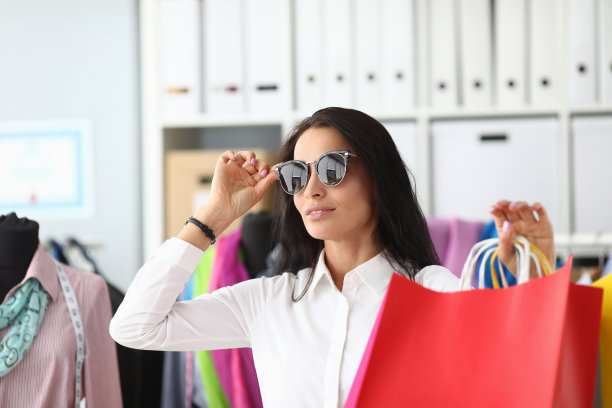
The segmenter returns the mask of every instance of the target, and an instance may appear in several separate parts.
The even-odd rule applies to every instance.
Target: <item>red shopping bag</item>
[[[571,259],[554,274],[505,289],[488,289],[451,293],[434,292],[398,275],[393,276],[345,407],[560,407],[592,407],[596,368],[602,296],[601,289],[571,284],[570,279]]]

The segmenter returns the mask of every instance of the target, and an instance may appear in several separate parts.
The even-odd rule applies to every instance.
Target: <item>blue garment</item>
[[[496,226],[494,221],[491,221],[485,225],[480,236],[481,241],[486,239],[497,238],[499,237]],[[484,279],[485,288],[493,288],[492,272],[490,265],[490,259],[487,259],[485,266],[485,281]],[[502,264],[502,269],[509,286],[516,285],[517,281],[513,274]],[[500,271],[496,269],[495,271],[498,282],[502,283]],[[478,271],[483,260],[484,253],[479,259],[476,267]],[[477,277],[476,279],[476,285],[478,282]]]

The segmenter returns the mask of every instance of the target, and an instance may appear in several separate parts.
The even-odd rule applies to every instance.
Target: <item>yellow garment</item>
[[[602,308],[600,339],[599,343],[600,347],[601,385],[602,389],[602,400],[604,408],[612,408],[612,274],[611,274],[593,283],[593,286],[604,289]]]

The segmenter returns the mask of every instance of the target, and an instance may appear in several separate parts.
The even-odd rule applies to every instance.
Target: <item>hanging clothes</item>
[[[206,350],[196,351],[196,359],[200,372],[209,407],[214,408],[229,408],[231,407],[226,394],[220,382],[210,351]],[[209,292],[211,273],[218,248],[218,242],[223,239],[221,237],[214,247],[210,247],[204,254],[196,268],[193,277],[194,281],[193,292],[194,298]]]
[[[429,232],[442,265],[448,269],[459,278],[463,267],[471,248],[480,240],[481,233],[483,229],[484,223],[467,221],[456,218],[431,218],[427,220]]]
[[[195,351],[194,356],[194,370],[188,369],[186,364],[187,352],[165,352],[164,363],[161,408],[190,407],[194,405],[200,408],[210,407],[219,408],[229,408],[229,404],[218,379],[209,351]],[[208,284],[213,261],[216,251],[216,246],[211,246],[203,255],[178,299],[182,301],[189,300],[208,292]],[[191,394],[191,402],[188,401],[188,394]],[[189,382],[191,389],[187,389]]]
[[[66,300],[59,281],[55,263],[52,257],[39,245],[22,282],[11,290],[6,296],[5,301],[11,297],[15,291],[31,278],[37,279],[48,293],[50,300],[38,333],[31,347],[20,363],[0,380],[0,405],[4,408],[13,408],[47,406],[70,407],[75,405],[75,388],[77,344],[73,325]],[[111,310],[106,285],[100,277],[84,273],[64,265],[64,269],[75,292],[84,327],[85,356],[82,381],[82,395],[86,400],[87,408],[106,407],[122,407],[116,354],[114,343],[108,332],[111,315]],[[6,334],[9,328],[0,330],[0,338]]]
[[[164,353],[159,351],[141,350],[125,347],[115,343],[117,355],[123,406],[133,408],[159,407],[161,399],[162,379],[162,374],[164,359]],[[49,244],[57,260],[65,259],[69,264],[77,269],[90,271],[100,276],[105,280],[109,295],[112,313],[114,315],[124,298],[124,293],[106,279],[105,275],[101,271],[94,258],[90,254],[87,247],[74,237],[67,238],[67,245],[61,245],[58,241],[50,240]]]
[[[252,350],[248,347],[238,349],[214,350],[211,353],[220,381],[232,407],[238,408],[263,407],[261,396],[253,359]],[[239,258],[239,251],[242,234],[241,228],[221,238],[217,244],[217,252],[213,265],[213,269],[210,281],[210,288],[211,292],[226,286],[231,286],[246,280],[250,279],[247,269]]]

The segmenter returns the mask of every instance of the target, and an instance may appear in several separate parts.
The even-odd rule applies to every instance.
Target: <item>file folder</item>
[[[415,80],[416,76],[415,45],[415,23],[414,2],[410,0],[397,1],[393,0],[382,0],[380,3],[382,8],[381,12],[382,20],[382,41],[380,45],[382,52],[381,74],[382,96],[382,105],[385,112],[393,113],[397,112],[401,113],[415,106]]]
[[[323,2],[324,8],[325,45],[324,50],[324,102],[326,106],[353,107],[353,78],[351,69],[353,62],[353,57],[351,49],[351,0],[326,0]]]
[[[600,4],[601,8],[599,13],[600,17],[598,24],[600,45],[600,91],[601,101],[605,104],[612,104],[612,0],[601,0]]]
[[[197,114],[201,111],[202,103],[202,87],[200,57],[201,53],[200,16],[200,2],[196,0],[161,0],[160,5],[160,24],[161,98],[161,107],[162,115],[166,117],[173,117]]]
[[[283,39],[285,38],[283,30],[283,22],[289,17],[283,13],[285,1],[281,0],[242,0],[245,8],[246,46],[246,76],[245,81],[247,86],[246,103],[247,111],[251,113],[280,113],[283,104],[282,94],[285,90],[285,86],[282,82],[284,68],[287,61],[283,52]]]
[[[311,114],[319,108],[323,108],[323,48],[325,43],[323,35],[323,27],[322,0],[296,0],[294,9],[296,74],[297,110],[303,114]]]
[[[205,0],[203,10],[204,60],[205,90],[205,109],[207,113],[222,114],[233,114],[245,112],[244,97],[245,92],[243,78],[243,52],[242,29],[243,25],[242,10],[242,0]]]
[[[574,230],[579,233],[592,233],[612,231],[612,217],[610,217],[610,208],[612,208],[612,196],[609,191],[612,184],[612,161],[610,157],[612,150],[612,117],[579,117],[572,120],[573,146],[574,202]]]
[[[570,95],[570,102],[577,104],[585,104],[593,103],[597,100],[596,87],[596,76],[595,35],[596,31],[595,4],[595,0],[568,0],[569,47],[570,79],[569,87]]]
[[[530,35],[529,58],[530,63],[529,82],[529,102],[535,106],[551,106],[559,103],[562,62],[558,52],[561,35],[561,25],[559,9],[556,0],[529,0],[529,31]]]
[[[502,107],[509,106],[522,106],[526,104],[526,58],[527,54],[526,43],[526,0],[497,0],[495,9],[496,45],[496,66],[497,70],[496,85],[497,104]]]
[[[430,87],[430,106],[445,108],[457,106],[458,102],[457,49],[458,45],[456,39],[456,9],[454,0],[429,0],[429,8],[430,30],[429,35],[430,41],[429,54],[431,70]]]
[[[357,108],[366,112],[381,110],[382,95],[381,84],[381,51],[382,41],[381,28],[386,22],[382,21],[380,2],[376,0],[354,0],[355,32],[355,80],[356,84],[355,103]]]
[[[492,87],[492,47],[491,43],[492,33],[491,9],[489,0],[460,0],[460,26],[462,87],[463,105],[471,107],[482,107],[491,105]]]

